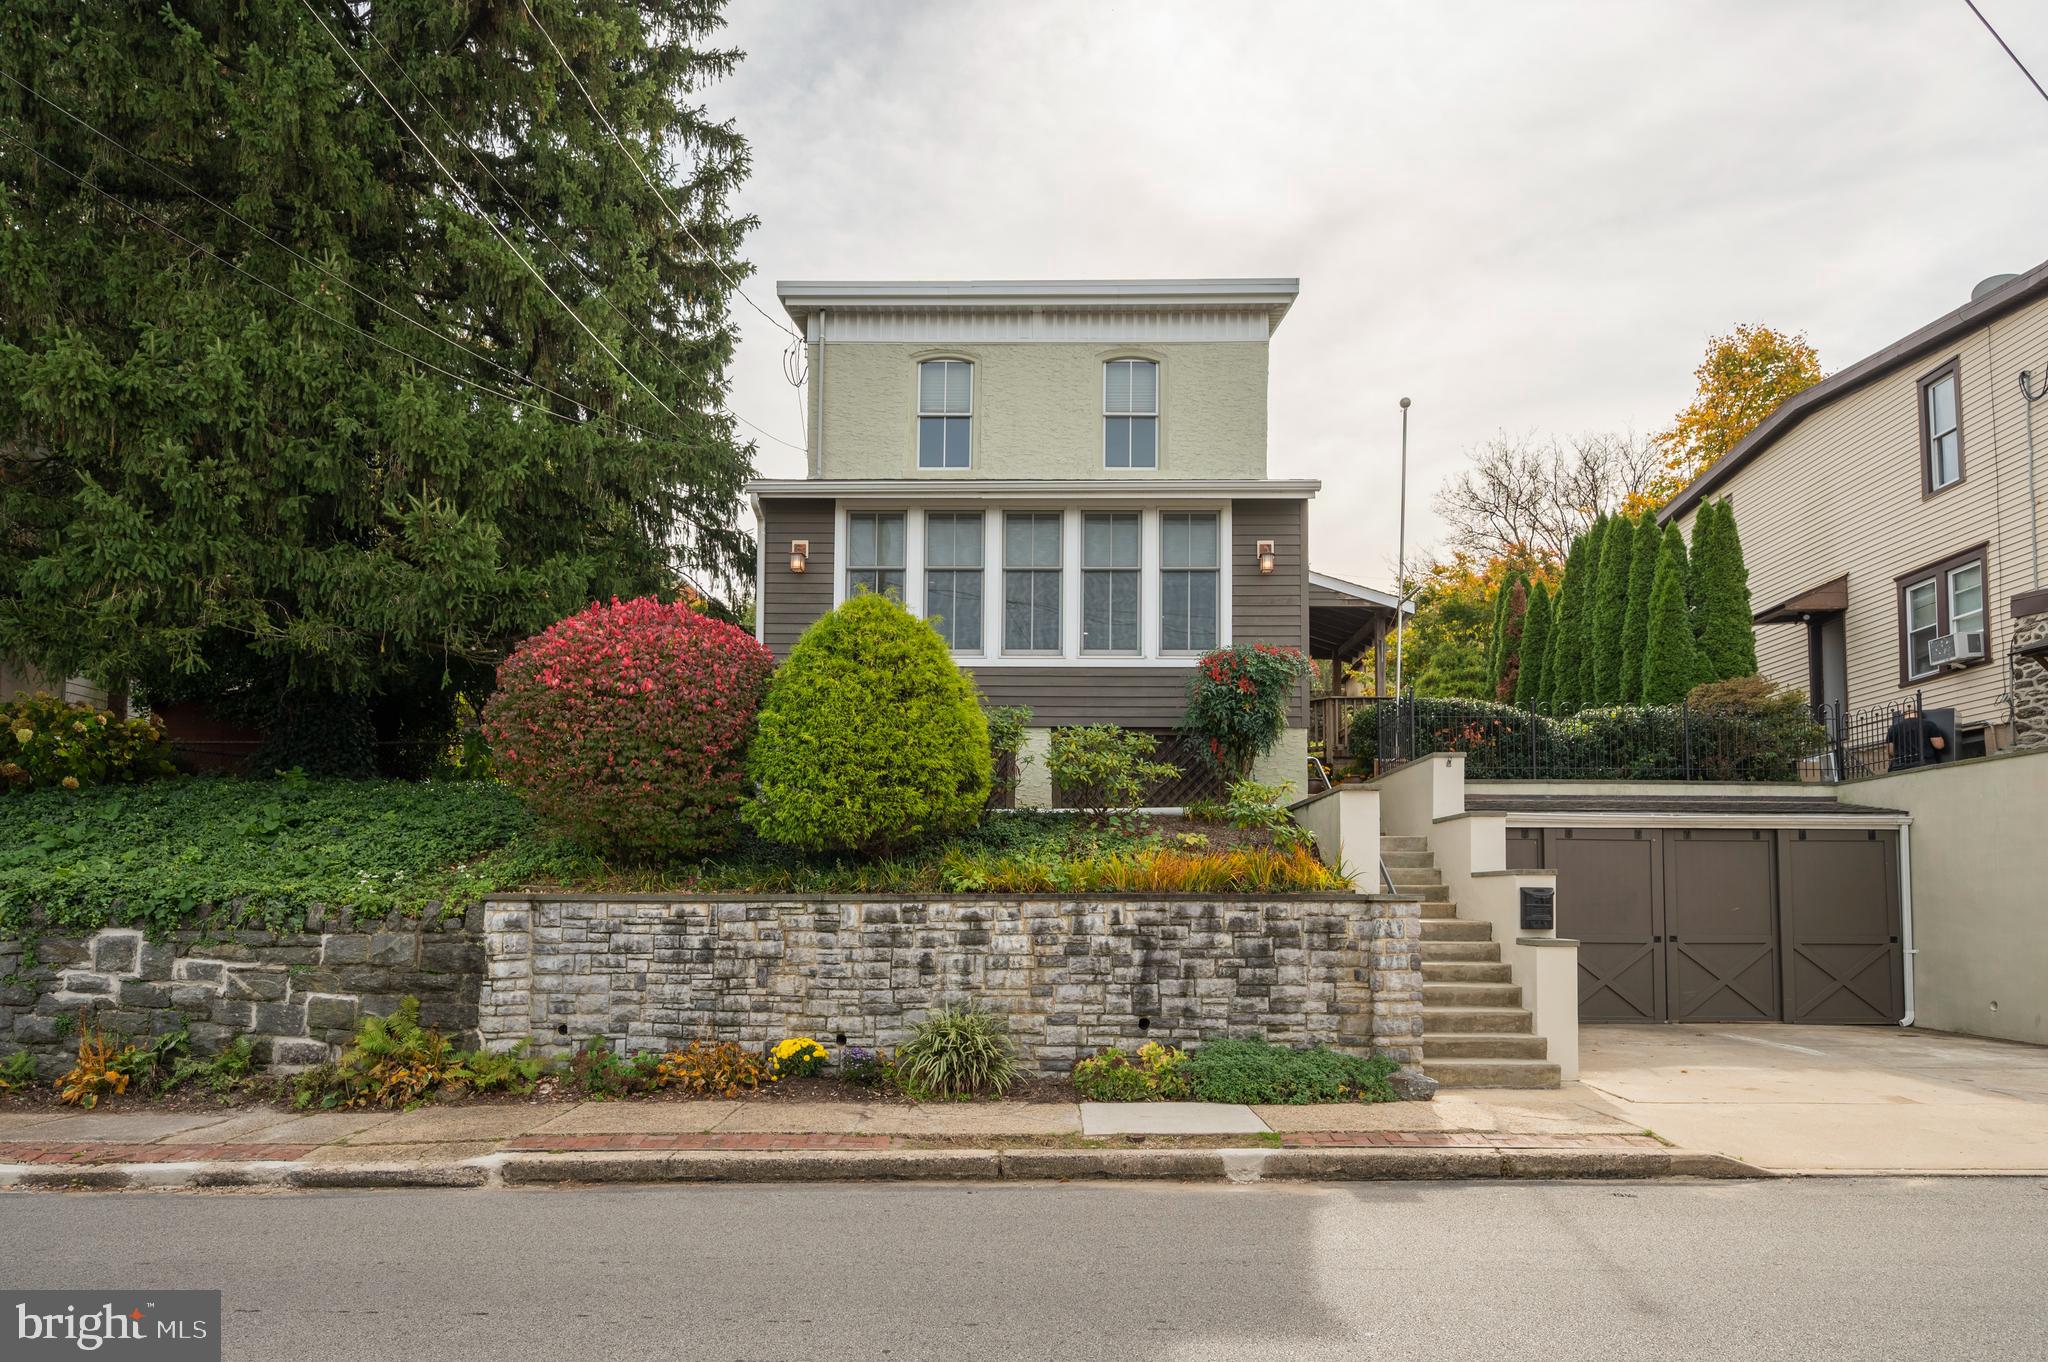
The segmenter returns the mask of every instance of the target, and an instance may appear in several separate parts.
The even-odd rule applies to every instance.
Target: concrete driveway
[[[1565,1086],[1585,1102],[1689,1149],[1721,1153],[1767,1169],[1797,1173],[2048,1173],[2048,1048],[1899,1028],[1762,1025],[1589,1025],[1581,1029],[1581,1079]]]

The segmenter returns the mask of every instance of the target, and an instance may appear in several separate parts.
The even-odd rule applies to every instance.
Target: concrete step
[[[1457,905],[1449,901],[1425,901],[1420,904],[1420,917],[1424,919],[1448,919],[1457,917]]]
[[[1560,1071],[1557,1064],[1545,1060],[1523,1059],[1431,1059],[1425,1045],[1423,1071],[1445,1088],[1553,1089],[1560,1086]]]
[[[1380,839],[1382,854],[1406,852],[1425,852],[1429,850],[1427,837],[1420,836],[1383,835]]]
[[[1426,918],[1421,921],[1421,938],[1423,942],[1446,941],[1485,941],[1493,939],[1491,923],[1453,918]]]
[[[1432,1033],[1490,1034],[1531,1034],[1533,1029],[1532,1013],[1521,1007],[1434,1007],[1426,1005],[1423,1010],[1423,1027],[1425,1035]]]
[[[1511,969],[1506,963],[1491,961],[1457,961],[1423,960],[1420,971],[1424,982],[1511,983]]]
[[[1423,1005],[1427,1009],[1432,1006],[1457,1006],[1518,1008],[1523,1002],[1521,986],[1511,983],[1434,982],[1426,980],[1422,985]]]
[[[1543,1037],[1527,1034],[1424,1032],[1423,1041],[1424,1060],[1483,1059],[1547,1059],[1547,1042]]]
[[[1380,858],[1384,864],[1391,869],[1414,868],[1435,868],[1434,854],[1426,850],[1416,851],[1383,851]]]
[[[1417,884],[1403,885],[1396,879],[1394,892],[1401,895],[1417,898],[1425,902],[1449,902],[1449,887],[1441,883]]]
[[[1395,866],[1389,865],[1388,870],[1390,878],[1397,888],[1405,888],[1409,886],[1430,886],[1444,884],[1442,872],[1433,867]]]
[[[1436,961],[1499,961],[1501,957],[1500,944],[1489,940],[1425,940],[1419,943],[1418,956],[1425,963]]]

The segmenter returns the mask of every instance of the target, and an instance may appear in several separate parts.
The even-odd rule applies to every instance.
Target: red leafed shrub
[[[691,856],[715,849],[730,839],[743,789],[743,758],[753,722],[774,665],[770,652],[743,630],[677,605],[643,598],[592,606],[522,643],[499,669],[497,690],[487,705],[483,724],[498,770],[535,813],[598,851],[640,858]]]

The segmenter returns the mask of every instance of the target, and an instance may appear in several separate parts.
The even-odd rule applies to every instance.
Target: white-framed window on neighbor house
[[[1940,669],[1930,656],[1933,640],[1945,634],[1961,638],[1974,634],[1987,642],[1985,548],[1981,546],[1899,578],[1899,621],[1901,637],[1901,685],[1908,685],[1934,675]],[[1982,662],[1990,652],[1986,646],[1976,661]]]
[[[1104,390],[1105,467],[1150,469],[1158,467],[1158,365],[1151,360],[1121,359],[1105,363]]]
[[[984,531],[982,513],[928,513],[925,518],[925,615],[954,651],[977,652],[982,651]]]
[[[893,594],[901,601],[906,590],[906,518],[903,512],[857,512],[848,516],[848,540],[845,590],[849,598],[862,588],[877,594]]]
[[[1963,480],[1964,473],[1959,411],[1959,361],[1953,359],[1920,380],[1922,448],[1923,494],[1930,495]]]
[[[1082,571],[1082,653],[1137,654],[1140,649],[1141,520],[1137,512],[1090,513],[1083,516]]]
[[[1168,512],[1161,513],[1160,544],[1161,647],[1164,652],[1204,652],[1217,646],[1219,634],[1220,555],[1220,518],[1213,512]]]
[[[918,367],[918,468],[923,469],[963,469],[971,467],[971,432],[973,408],[973,366],[969,361],[954,359],[923,360]]]
[[[1004,517],[1004,605],[1002,646],[1005,653],[1059,654],[1061,647],[1061,592],[1062,514],[1055,512],[1009,512]]]

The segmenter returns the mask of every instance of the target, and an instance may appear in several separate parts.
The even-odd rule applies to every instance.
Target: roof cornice
[[[1276,326],[1299,294],[1298,278],[1173,279],[896,281],[810,280],[777,281],[776,292],[789,316],[801,323],[819,309],[903,309],[908,308],[1012,310],[1033,309],[1162,310],[1196,307],[1267,312]]]
[[[855,499],[967,499],[1004,497],[1152,501],[1166,498],[1301,499],[1315,496],[1322,484],[1312,479],[1193,479],[1136,481],[966,478],[905,478],[901,479],[769,479],[749,481],[743,489],[749,496]]]
[[[1987,324],[2048,292],[2048,262],[2044,262],[1987,294],[1958,308],[1782,402],[1734,448],[1696,478],[1658,512],[1659,522],[1667,524],[1688,512],[1807,416],[1836,400],[1942,348],[1964,334]]]

